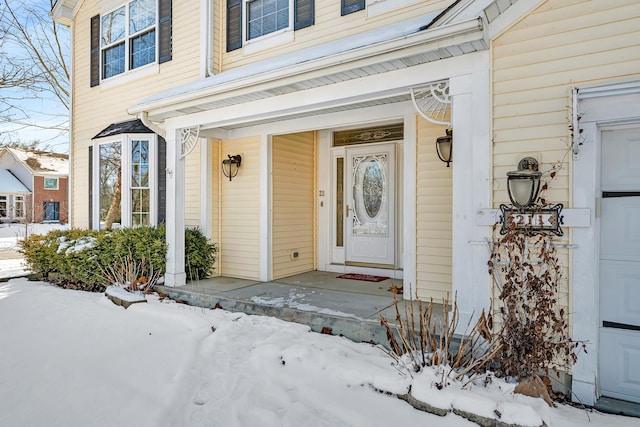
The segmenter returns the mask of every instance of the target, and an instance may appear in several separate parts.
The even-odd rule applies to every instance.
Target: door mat
[[[359,274],[352,273],[348,274],[344,274],[337,276],[337,278],[357,280],[375,282],[380,282],[384,280],[389,279],[389,277],[381,276],[370,275],[364,274]]]

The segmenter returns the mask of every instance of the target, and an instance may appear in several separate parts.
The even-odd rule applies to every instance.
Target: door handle
[[[348,204],[347,206],[346,204],[346,213],[345,215],[347,218],[351,216],[351,209]]]

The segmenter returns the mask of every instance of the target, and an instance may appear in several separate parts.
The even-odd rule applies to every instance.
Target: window
[[[93,151],[98,153],[92,168],[94,172],[91,178],[93,189],[93,194],[97,195],[92,201],[94,216],[92,224],[100,224],[99,229],[109,229],[121,226],[144,226],[157,224],[160,213],[158,211],[158,188],[160,184],[158,180],[158,158],[156,134],[121,134],[115,139],[98,143]]]
[[[94,16],[91,20],[91,64],[90,68],[91,86],[97,86],[101,81],[156,62],[161,63],[171,60],[171,0],[132,0],[106,14]]]
[[[149,167],[149,141],[143,140],[132,140],[131,187],[132,225],[149,225],[150,209]]]
[[[59,183],[58,178],[54,178],[46,177],[44,179],[44,189],[51,190],[58,190],[59,188]]]
[[[156,46],[156,7],[155,0],[135,0],[101,17],[101,38],[102,78],[104,79],[124,73],[126,69],[134,69],[155,62]]]
[[[227,0],[227,24],[226,28],[227,46],[227,51],[231,51],[242,47],[245,42],[284,30],[297,30],[311,26],[314,22],[314,0]],[[243,21],[243,13],[247,18]]]
[[[0,196],[0,218],[6,218],[8,215],[8,211],[7,213],[8,207],[8,196]]]
[[[341,14],[342,16],[365,9],[365,0],[341,0]]]
[[[248,34],[247,39],[251,40],[258,37],[289,27],[289,0],[252,0],[247,3]]]
[[[24,218],[26,210],[25,209],[24,196],[16,196],[18,195],[14,196],[14,217],[19,218]]]

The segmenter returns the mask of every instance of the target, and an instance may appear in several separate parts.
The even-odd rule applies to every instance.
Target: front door
[[[345,189],[345,265],[360,265],[385,268],[394,268],[395,258],[395,144],[364,145],[346,148]]]
[[[601,245],[600,252],[600,316],[599,351],[600,391],[602,395],[640,403],[640,161],[640,127],[629,129],[602,131],[602,160],[601,181],[602,194],[600,214]]]

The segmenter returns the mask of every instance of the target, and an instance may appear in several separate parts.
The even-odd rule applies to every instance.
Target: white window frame
[[[100,184],[99,180],[100,166],[100,146],[113,143],[121,143],[121,227],[132,227],[131,178],[132,156],[132,140],[149,140],[149,195],[150,199],[149,226],[154,226],[158,224],[158,139],[156,134],[150,133],[135,133],[133,134],[122,134],[104,138],[94,141],[93,150],[92,202],[93,229],[100,229]]]
[[[47,176],[43,177],[43,188],[46,190],[59,190],[59,178],[57,177],[45,177]],[[53,187],[48,187],[47,184],[47,180],[55,180],[55,186]]]
[[[125,1],[119,1],[116,3],[111,3],[100,12],[99,41],[99,70],[100,82],[111,82],[132,74],[147,74],[157,72],[159,57],[159,5],[157,0],[154,0],[155,4],[155,21],[153,25],[133,34],[129,34],[129,23],[130,15],[129,11],[130,5],[134,0],[129,0]],[[103,47],[102,40],[102,18],[122,7],[125,7],[125,25],[124,48],[125,52],[124,57],[124,72],[108,77],[104,77],[103,70],[104,63],[103,58],[104,49],[119,43],[112,43]],[[133,69],[130,68],[130,52],[131,40],[137,35],[149,31],[152,26],[155,32],[155,60],[149,63]]]
[[[25,197],[22,195],[14,195],[13,198],[13,217],[19,219],[24,219],[26,216],[26,208]],[[22,215],[18,215],[18,205],[21,204],[22,206]]]
[[[10,196],[8,195],[0,195],[0,203],[4,203],[5,216],[0,216],[0,218],[7,219],[5,218],[10,218],[10,214],[9,210],[10,202],[9,200]]]
[[[249,54],[271,48],[294,40],[294,0],[288,0],[289,4],[289,11],[288,26],[284,28],[249,40],[248,11],[248,3],[255,0],[242,0],[242,14],[243,54]]]

